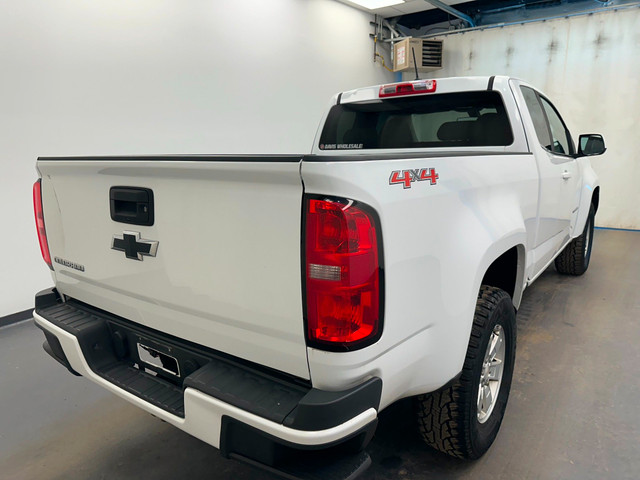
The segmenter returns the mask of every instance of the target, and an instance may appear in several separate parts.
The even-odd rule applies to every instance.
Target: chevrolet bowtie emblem
[[[150,240],[140,239],[140,232],[124,231],[122,236],[114,235],[112,241],[112,249],[125,252],[126,258],[142,261],[144,256],[148,256],[155,257],[157,252],[159,242]]]

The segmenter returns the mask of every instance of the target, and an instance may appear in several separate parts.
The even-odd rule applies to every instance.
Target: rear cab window
[[[335,105],[330,110],[320,136],[319,146],[320,150],[390,149],[489,146],[509,146],[514,142],[513,134],[501,95],[493,91],[463,92],[393,98]]]

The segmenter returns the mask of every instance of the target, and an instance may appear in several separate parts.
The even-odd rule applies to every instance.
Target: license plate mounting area
[[[137,349],[138,357],[142,363],[155,368],[179,378],[180,378],[180,368],[178,360],[175,357],[163,352],[156,348],[145,343],[143,339],[139,339],[142,341],[137,342]]]

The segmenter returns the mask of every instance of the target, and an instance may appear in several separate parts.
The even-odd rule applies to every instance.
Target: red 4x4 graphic
[[[411,184],[415,181],[422,181],[429,180],[430,185],[435,185],[439,176],[433,168],[423,168],[421,169],[416,169],[392,171],[389,180],[389,185],[398,184],[403,184],[403,189],[411,188]]]

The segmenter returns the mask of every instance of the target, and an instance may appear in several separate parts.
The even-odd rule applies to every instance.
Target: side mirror
[[[578,148],[578,152],[576,158],[580,157],[589,156],[594,156],[603,154],[606,150],[605,144],[602,135],[596,134],[584,134],[579,136]]]

